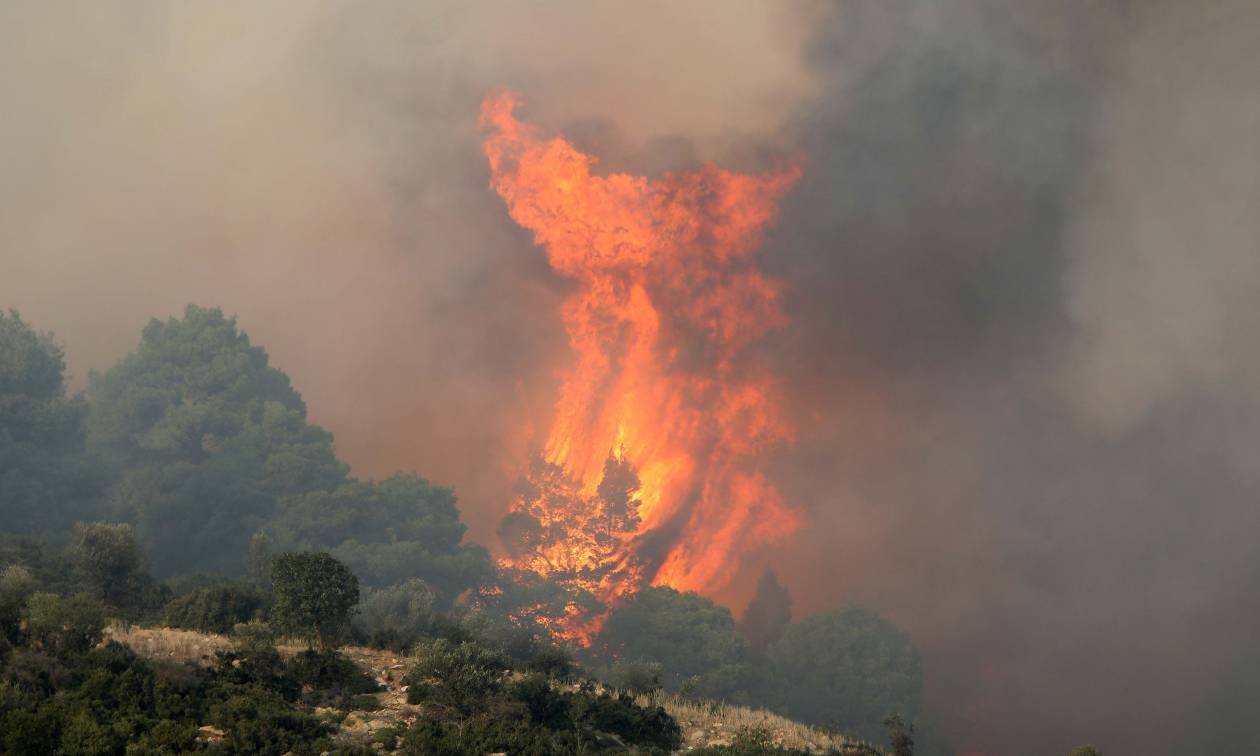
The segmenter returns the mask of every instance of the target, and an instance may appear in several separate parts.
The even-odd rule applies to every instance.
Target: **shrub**
[[[105,623],[104,609],[99,603],[85,596],[62,598],[50,593],[36,593],[31,596],[26,606],[26,627],[31,641],[39,648],[60,656],[85,653],[102,639]]]
[[[20,621],[28,599],[34,593],[36,586],[35,579],[27,568],[17,565],[10,565],[0,572],[0,638],[15,642],[20,638]]]
[[[280,696],[273,692],[257,688],[242,689],[222,701],[210,706],[209,722],[225,731],[223,749],[229,752],[281,755],[291,751],[305,752],[329,750],[317,742],[332,732],[331,726],[315,717],[293,708]]]
[[[333,650],[320,651],[306,650],[296,655],[290,662],[290,668],[293,679],[300,685],[322,691],[321,699],[333,699],[347,708],[356,694],[375,693],[380,689],[379,685],[362,671],[354,662]]]
[[[436,595],[422,580],[413,578],[395,586],[371,592],[366,599],[356,621],[358,631],[372,647],[387,648],[401,653],[407,651],[433,630]]]
[[[526,661],[526,669],[541,674],[550,679],[565,682],[571,680],[575,672],[575,665],[572,655],[564,648],[554,646],[541,649]]]
[[[918,712],[922,675],[919,653],[905,634],[869,609],[851,605],[813,615],[790,627],[780,642],[771,649],[771,659],[778,682],[778,696],[787,714],[809,723],[836,723],[841,731],[851,732],[867,740],[878,740],[883,734],[881,724],[888,712],[901,711],[911,723]]]
[[[225,582],[196,589],[173,599],[165,606],[164,621],[168,626],[222,634],[228,633],[236,625],[263,617],[268,598],[252,585],[242,582]]]
[[[608,673],[609,680],[614,688],[638,695],[651,693],[661,689],[662,664],[655,662],[639,661],[615,662]]]
[[[914,750],[913,725],[907,725],[900,714],[894,713],[888,716],[882,721],[888,734],[893,756],[913,756]]]
[[[159,607],[160,589],[152,582],[133,529],[129,524],[102,523],[79,523],[74,526],[74,543],[71,551],[77,567],[93,596],[107,605],[134,614],[150,610],[156,602]]]
[[[358,580],[345,565],[323,552],[284,553],[273,561],[271,573],[274,597],[273,618],[280,627],[324,648],[333,647],[343,641],[348,633],[351,613],[359,600]]]
[[[661,707],[643,707],[636,704],[632,696],[624,694],[612,695],[605,693],[597,695],[586,693],[577,696],[573,704],[574,717],[585,727],[595,731],[613,733],[631,744],[654,747],[667,751],[677,750],[682,744],[681,729],[675,720]]]
[[[669,587],[651,587],[636,593],[626,604],[613,610],[596,640],[597,658],[611,660],[643,660],[662,664],[661,683],[671,690],[679,689],[684,681],[694,677],[697,693],[712,698],[733,698],[746,687],[749,671],[747,642],[737,629],[729,610],[699,595],[679,592]]]
[[[452,643],[444,639],[436,639],[417,648],[418,659],[403,680],[409,686],[408,703],[435,703],[451,707],[465,714],[478,710],[484,706],[486,698],[503,690],[504,679],[511,668],[511,660],[505,655],[470,642]]]

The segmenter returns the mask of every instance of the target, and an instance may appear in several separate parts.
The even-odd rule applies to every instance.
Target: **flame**
[[[503,90],[484,99],[480,118],[493,189],[504,199],[510,216],[545,248],[551,268],[576,284],[561,312],[575,361],[563,374],[559,399],[540,455],[526,475],[500,531],[510,554],[505,565],[546,575],[612,603],[649,583],[700,592],[716,591],[730,579],[740,553],[783,537],[799,526],[800,519],[759,467],[767,451],[792,439],[792,429],[781,411],[781,390],[771,373],[750,356],[750,347],[786,324],[780,283],[757,270],[754,257],[765,228],[775,220],[778,200],[800,177],[798,166],[760,176],[737,174],[712,164],[655,179],[623,174],[593,175],[595,160],[561,138],[544,139],[513,115],[520,102]],[[584,640],[598,617],[584,627],[571,615],[560,622]]]

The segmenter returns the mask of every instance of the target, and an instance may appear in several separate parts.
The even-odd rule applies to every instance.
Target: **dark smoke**
[[[1248,302],[1260,281],[1255,220],[1242,208],[1260,198],[1255,178],[1259,103],[1243,72],[1256,70],[1260,14],[1241,3],[1211,3],[1195,12],[1180,4],[1080,4],[894,0],[823,7],[805,52],[819,83],[819,97],[804,107],[793,132],[812,162],[766,258],[790,281],[793,330],[777,354],[796,392],[805,435],[781,471],[792,497],[814,508],[817,526],[774,558],[805,609],[853,598],[878,607],[909,628],[925,652],[929,703],[960,749],[994,754],[1054,753],[1091,740],[1108,753],[1252,752],[1260,741],[1260,727],[1248,713],[1258,687],[1231,668],[1256,665],[1247,640],[1258,624],[1254,448],[1259,440],[1254,345],[1241,336],[1260,321]]]
[[[762,258],[786,282],[791,324],[769,351],[791,389],[800,440],[778,460],[778,483],[811,517],[801,536],[767,554],[751,554],[724,602],[744,607],[769,561],[795,599],[796,616],[854,599],[906,626],[925,654],[929,710],[962,752],[1050,754],[1093,741],[1109,754],[1260,752],[1260,654],[1250,650],[1260,626],[1257,481],[1260,440],[1260,254],[1260,97],[1260,12],[1246,0],[1063,3],[1038,0],[860,0],[823,4],[328,2],[181,6],[140,0],[125,5],[5,3],[0,16],[0,302],[63,339],[77,384],[133,346],[145,320],[181,311],[188,300],[225,306],[289,374],[360,475],[410,468],[457,487],[475,538],[488,544],[546,417],[566,347],[556,311],[565,289],[488,188],[475,115],[486,90],[506,84],[526,96],[530,120],[570,135],[612,169],[652,172],[709,159],[751,169],[800,152],[807,170]]]

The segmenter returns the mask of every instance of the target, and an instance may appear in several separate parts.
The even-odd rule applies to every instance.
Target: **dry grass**
[[[844,753],[863,746],[858,741],[831,734],[785,718],[765,710],[705,701],[697,701],[661,691],[640,696],[636,700],[641,705],[661,706],[677,720],[683,731],[685,750],[714,745],[729,745],[742,728],[760,729],[768,733],[775,744],[784,747],[821,753],[833,750]]]
[[[107,638],[126,644],[138,654],[152,658],[168,658],[178,661],[202,662],[211,659],[215,651],[228,650],[232,643],[224,636],[170,628],[153,628],[111,625],[106,631]]]

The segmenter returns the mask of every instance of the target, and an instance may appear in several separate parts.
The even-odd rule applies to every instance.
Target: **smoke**
[[[558,311],[565,287],[490,190],[477,124],[479,102],[492,87],[511,86],[530,96],[530,118],[544,127],[580,135],[613,162],[641,153],[682,162],[710,155],[732,138],[729,122],[764,132],[803,87],[790,29],[776,26],[769,7],[732,12],[722,3],[580,3],[535,8],[507,2],[352,2],[225,3],[186,7],[142,0],[118,9],[92,4],[6,3],[0,11],[0,165],[0,300],[64,341],[76,387],[133,347],[147,318],[180,313],[187,301],[223,306],[294,377],[316,420],[335,432],[340,451],[361,475],[411,468],[457,486],[475,537],[489,544],[527,445],[543,433],[567,347]]]
[[[1257,430],[1255,359],[1256,219],[1257,100],[1246,84],[1255,63],[1258,14],[1243,3],[1124,5],[905,0],[822,7],[806,50],[820,93],[794,122],[796,139],[813,161],[767,257],[790,282],[793,330],[779,352],[804,418],[801,442],[780,471],[789,499],[812,504],[815,522],[801,541],[770,556],[806,611],[849,596],[878,607],[909,628],[926,655],[929,705],[962,751],[1049,754],[1091,740],[1109,753],[1246,752],[1258,737],[1247,711],[1256,690],[1224,676],[1232,664],[1254,669],[1246,638],[1257,627],[1254,483]],[[740,584],[747,592],[759,566],[750,563]]]
[[[132,347],[146,318],[176,313],[189,301],[225,306],[289,374],[360,475],[409,468],[456,486],[475,538],[489,545],[527,448],[544,436],[567,346],[557,310],[568,290],[490,190],[476,123],[479,100],[496,85],[524,93],[529,120],[603,158],[603,167],[643,174],[714,158],[731,169],[758,170],[786,154],[803,154],[805,172],[760,258],[782,280],[791,324],[768,352],[789,385],[798,442],[772,462],[785,497],[809,511],[810,526],[783,548],[749,556],[723,601],[743,607],[768,562],[793,594],[797,615],[852,599],[874,606],[908,629],[925,653],[929,709],[962,752],[1051,753],[1091,740],[1111,754],[1202,751],[1205,733],[1232,738],[1216,750],[1255,751],[1257,601],[1256,486],[1260,425],[1257,326],[1260,102],[1253,93],[1260,15],[1247,1],[1070,3],[989,0],[856,0],[839,4],[606,4],[329,2],[200,5],[7,3],[0,10],[0,301],[64,342],[76,384]]]

